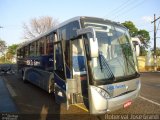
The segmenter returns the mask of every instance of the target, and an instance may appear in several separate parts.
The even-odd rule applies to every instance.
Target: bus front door
[[[79,97],[81,92],[80,91],[81,87],[79,78],[77,78],[77,77],[74,73],[71,75],[71,69],[72,67],[70,69],[68,64],[67,61],[68,58],[68,63],[70,61],[70,64],[74,64],[75,63],[71,63],[73,60],[72,61],[68,54],[68,57],[66,56],[67,52],[70,52],[70,48],[69,45],[65,47],[65,45],[64,43],[68,41],[59,41],[54,43],[54,81],[55,97],[56,103],[66,103],[68,109],[70,105],[80,103],[80,97]]]
[[[73,40],[72,40],[69,49],[70,47],[70,63],[71,79],[67,79],[67,82],[66,91],[68,103],[67,102],[68,107],[72,104],[80,105],[82,108],[83,106],[86,110],[86,105],[88,109],[89,104],[88,103],[88,85],[87,81],[86,66],[85,62],[86,62],[85,54],[84,50],[83,39],[81,38],[77,38]],[[84,102],[85,104],[85,105],[83,104]]]
[[[67,42],[68,41],[59,41],[54,43],[54,79],[55,95],[55,99],[57,103],[65,103],[66,101],[67,108],[68,110],[70,105],[77,104],[82,105],[81,107],[89,106],[88,101],[88,87],[86,71],[86,67],[84,53],[84,47],[82,39],[74,39],[76,40],[72,40],[68,45]],[[85,105],[83,104],[84,102],[85,104]],[[68,56],[67,54],[68,51]]]
[[[56,103],[64,103],[66,100],[66,80],[65,73],[64,58],[63,54],[62,41],[57,41],[59,42],[55,42],[54,45],[54,83],[55,99]]]

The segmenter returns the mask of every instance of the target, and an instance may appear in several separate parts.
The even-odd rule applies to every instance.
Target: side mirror
[[[90,51],[90,57],[93,58],[97,58],[98,56],[98,45],[97,38],[94,39],[92,38],[89,39]]]
[[[95,30],[93,28],[89,27],[88,28],[84,28],[80,29],[77,30],[77,34],[78,36],[81,35],[85,34],[90,33],[94,36],[92,37],[95,37]]]
[[[141,46],[137,45],[135,47],[136,56],[139,56],[140,54],[140,47]]]
[[[85,28],[77,30],[77,35],[81,35],[91,33],[91,34],[93,38],[90,38],[89,41],[89,48],[90,46],[89,50],[90,49],[89,53],[91,58],[95,58],[98,57],[98,45],[97,38],[95,36],[95,32],[94,28],[88,27],[90,28]]]

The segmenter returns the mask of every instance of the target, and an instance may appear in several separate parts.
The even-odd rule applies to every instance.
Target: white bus
[[[44,34],[20,46],[17,50],[17,58],[18,70],[20,73],[24,82],[29,81],[34,84],[49,92],[50,93],[54,93],[56,102],[61,103],[66,103],[68,110],[70,105],[75,104],[83,104],[90,113],[91,114],[104,114],[107,112],[116,110],[121,108],[125,108],[131,105],[134,100],[138,97],[141,85],[140,78],[137,67],[137,62],[135,52],[127,29],[122,25],[118,23],[100,18],[90,17],[84,17],[82,16],[73,18],[61,24]]]

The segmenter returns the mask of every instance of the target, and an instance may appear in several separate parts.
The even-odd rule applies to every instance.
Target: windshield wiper
[[[99,52],[99,58],[100,68],[102,72],[103,67],[101,57],[101,52]]]
[[[107,61],[101,52],[99,52],[99,61],[101,72],[103,70],[108,77],[108,79],[112,79],[115,80],[114,74],[112,72],[107,62]]]
[[[127,64],[127,66],[128,70],[130,65],[132,69],[132,70],[136,72],[135,65],[134,67],[135,61],[134,60],[130,61],[129,56],[129,54],[127,54],[123,47],[121,47],[124,54],[124,57]],[[131,50],[131,48],[129,52],[133,51]],[[129,53],[132,54],[133,57],[133,53]]]
[[[133,57],[133,53],[131,53],[127,54],[125,49],[124,48],[123,44],[120,43],[120,40],[117,35],[118,41],[122,49],[122,51],[124,55],[123,55],[125,59],[127,66],[128,71],[129,70],[129,66],[131,66],[132,70],[136,72],[135,73],[137,72],[134,65],[135,63],[135,61],[134,60],[130,61],[129,56],[129,54],[132,54]],[[127,40],[129,39],[124,35],[126,34],[123,34]],[[131,50],[130,48],[129,52],[133,51]],[[128,56],[128,60],[127,58]],[[125,47],[126,47],[126,46],[125,45]],[[128,46],[127,45],[127,47],[128,47]],[[130,46],[129,45],[129,47],[130,47]],[[132,62],[133,62],[133,63],[132,64]]]

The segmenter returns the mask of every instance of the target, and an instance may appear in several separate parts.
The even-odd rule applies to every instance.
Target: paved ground
[[[131,117],[135,118],[140,116],[131,116],[136,114],[141,115],[155,115],[153,116],[156,120],[160,119],[158,115],[160,115],[160,73],[142,73],[141,80],[142,78],[142,87],[141,91],[140,96],[133,104],[133,105],[125,109],[123,109],[98,117],[94,116],[90,116],[87,112],[80,108],[76,106],[71,106],[68,112],[65,108],[65,104],[59,105],[55,103],[53,95],[49,94],[41,89],[29,83],[25,84],[21,81],[23,80],[18,79],[17,75],[13,74],[2,74],[1,76],[3,77],[4,81],[8,89],[8,85],[10,86],[9,88],[10,96],[11,96],[13,100],[12,100],[18,109],[19,116],[29,120],[31,119],[36,120],[36,119],[43,120],[56,120],[60,120],[66,119],[73,120],[77,120],[86,119],[84,120],[93,119],[97,120],[102,119],[112,119],[111,115],[115,114],[118,115],[122,115],[120,119]]]
[[[0,78],[0,111],[7,112],[17,112],[18,111],[16,106],[13,101],[11,96],[10,95],[10,94],[2,78]]]
[[[149,99],[154,101],[160,104],[160,72],[156,72],[158,73],[142,73],[142,83],[141,96],[142,96]]]

